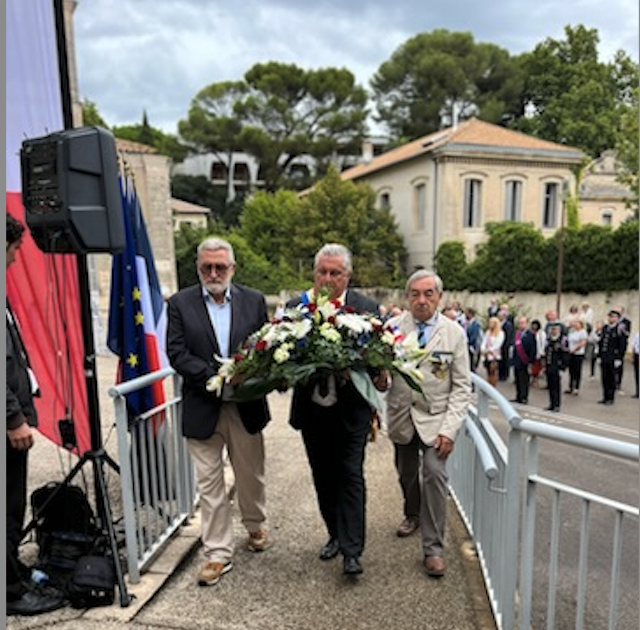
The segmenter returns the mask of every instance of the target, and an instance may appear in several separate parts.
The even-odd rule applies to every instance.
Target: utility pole
[[[568,180],[563,180],[562,189],[561,217],[560,222],[558,242],[557,284],[556,293],[556,312],[559,319],[561,316],[561,302],[562,286],[563,268],[564,246],[564,240],[565,236],[564,231],[566,208],[569,187]]]

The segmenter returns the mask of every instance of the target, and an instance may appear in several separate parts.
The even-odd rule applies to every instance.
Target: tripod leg
[[[118,551],[117,540],[113,523],[111,509],[109,503],[103,468],[102,467],[102,461],[97,458],[94,461],[94,469],[96,480],[96,487],[99,488],[99,495],[96,499],[96,502],[100,501],[102,509],[101,514],[104,515],[104,522],[100,524],[107,529],[111,548],[120,596],[120,603],[121,607],[127,607],[131,602],[125,582],[120,557]]]

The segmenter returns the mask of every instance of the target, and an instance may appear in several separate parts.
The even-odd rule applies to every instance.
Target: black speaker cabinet
[[[62,253],[117,252],[125,248],[122,202],[118,178],[118,163],[114,136],[109,131],[99,127],[86,127],[58,132],[45,137],[24,140],[21,151],[22,197],[26,212],[26,221],[39,248],[45,252]]]

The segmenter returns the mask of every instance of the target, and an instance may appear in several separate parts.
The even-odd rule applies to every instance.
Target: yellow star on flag
[[[126,361],[129,365],[133,368],[137,366],[139,361],[138,356],[138,355],[131,353],[130,352],[129,356]]]
[[[138,287],[134,287],[132,291],[132,299],[135,301],[140,301],[141,295],[140,289]]]
[[[144,321],[144,316],[142,312],[140,311],[138,311],[135,315],[135,324],[138,325],[142,325]]]

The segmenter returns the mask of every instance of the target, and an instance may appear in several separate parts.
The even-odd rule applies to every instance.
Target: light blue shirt
[[[203,296],[208,313],[217,341],[221,358],[229,358],[231,319],[231,299],[229,287],[225,292],[223,303],[217,303],[203,285]]]

